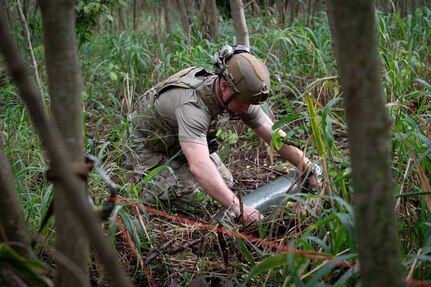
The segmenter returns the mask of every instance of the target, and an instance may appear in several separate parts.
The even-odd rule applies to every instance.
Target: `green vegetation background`
[[[308,214],[314,220],[298,234],[289,237],[288,245],[300,249],[323,252],[355,264],[357,260],[352,204],[354,193],[351,187],[342,91],[337,80],[337,72],[326,15],[322,13],[315,13],[308,26],[298,19],[290,27],[283,27],[278,17],[270,11],[262,11],[260,16],[247,18],[253,52],[265,61],[270,71],[274,96],[269,103],[277,119],[277,127],[282,127],[287,131],[289,138],[310,154],[325,153],[334,205],[325,205],[319,214]],[[199,65],[211,68],[211,56],[222,44],[235,44],[234,32],[230,21],[224,18],[217,39],[209,40],[200,31],[187,36],[179,25],[173,25],[171,34],[161,33],[154,23],[154,15],[147,15],[140,20],[137,32],[116,30],[108,12],[102,12],[96,29],[89,9],[80,11],[78,6],[78,21],[77,26],[83,83],[83,113],[86,151],[97,156],[120,187],[121,196],[132,201],[139,201],[139,190],[152,181],[150,176],[138,185],[132,185],[127,181],[124,166],[124,146],[120,141],[128,132],[127,117],[137,96],[154,84],[180,69],[193,65]],[[430,185],[431,165],[431,8],[422,8],[403,18],[395,13],[376,13],[382,71],[388,109],[393,120],[392,139],[394,194],[402,258],[406,277],[414,262],[413,278],[425,280],[431,278],[431,223],[424,199],[426,184],[419,179],[423,175]],[[0,106],[1,140],[12,166],[22,207],[32,230],[36,229],[45,213],[52,194],[52,185],[43,178],[47,165],[45,154],[24,106],[5,73],[0,73]],[[247,262],[235,265],[238,276],[232,280],[239,286],[249,279],[256,286],[265,283],[275,286],[282,284],[301,286],[312,286],[323,281],[329,286],[355,285],[358,270],[318,262],[293,254],[274,255],[270,250],[261,251],[253,244],[240,241],[240,245]],[[118,206],[114,216],[120,216],[143,257],[157,242],[157,234],[148,229],[147,237],[129,208]],[[43,83],[46,83],[43,42],[40,17],[28,18],[31,30],[32,42]],[[92,174],[90,191],[98,203],[107,196],[107,190],[100,178]],[[24,54],[28,55],[23,33],[18,28],[14,34]],[[310,121],[306,96],[310,96],[317,116],[317,122]],[[284,216],[283,220],[289,220],[289,213],[296,212],[287,204],[282,212],[275,213],[271,216]],[[236,131],[226,131],[225,137],[230,139],[225,152],[237,143],[240,138],[228,136]],[[182,284],[188,283],[193,277],[190,272],[182,272],[179,279]],[[144,282],[145,274],[131,266],[135,280]],[[259,227],[260,238],[265,238],[265,232],[272,228],[269,223]],[[306,198],[314,196],[297,195],[292,198],[307,206]],[[108,226],[111,237],[115,241],[115,219]],[[49,104],[47,87],[43,85],[42,90],[47,108]],[[53,228],[44,231],[49,243],[53,237]],[[315,142],[322,142],[321,151],[314,150]],[[312,131],[310,123],[318,125],[317,133]],[[175,264],[164,263],[171,269]],[[316,272],[306,273],[316,268]]]

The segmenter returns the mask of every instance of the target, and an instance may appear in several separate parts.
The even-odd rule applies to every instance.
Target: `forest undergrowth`
[[[124,155],[128,147],[121,140],[129,133],[128,118],[137,97],[154,84],[181,69],[195,64],[211,68],[211,56],[222,44],[234,44],[233,30],[229,22],[222,24],[217,41],[210,41],[200,34],[185,35],[179,27],[159,41],[143,22],[138,32],[123,31],[118,33],[102,30],[92,33],[91,40],[79,44],[83,82],[83,112],[86,151],[99,159],[104,169],[119,187],[120,199],[108,223],[104,224],[105,232],[115,244],[121,261],[127,267],[137,286],[147,286],[152,279],[160,286],[188,285],[196,277],[208,276],[215,280],[227,280],[238,286],[355,286],[359,283],[357,244],[355,239],[352,184],[342,90],[339,84],[328,24],[322,13],[313,18],[309,27],[298,21],[284,29],[272,15],[248,19],[252,51],[264,60],[270,71],[273,96],[268,103],[277,123],[274,128],[284,128],[288,138],[315,160],[325,160],[325,194],[304,194],[288,195],[283,203],[265,216],[265,220],[248,226],[240,222],[216,222],[213,216],[219,208],[218,204],[202,193],[201,198],[204,203],[198,206],[155,206],[158,210],[177,217],[164,217],[144,208],[139,196],[152,182],[150,174],[138,183],[131,183]],[[377,13],[381,64],[388,110],[393,124],[391,132],[394,202],[405,278],[431,281],[431,223],[427,203],[431,171],[431,8],[422,8],[403,18],[396,14]],[[32,231],[36,231],[47,210],[52,194],[52,184],[43,178],[47,167],[46,155],[15,88],[0,66],[0,105],[1,139],[13,170],[21,205]],[[289,167],[240,124],[234,122],[218,136],[222,143],[220,154],[236,179],[234,190],[243,195],[285,173]],[[99,205],[109,194],[108,189],[98,174],[91,174],[89,182],[90,194]],[[109,276],[105,274],[96,256],[92,255],[92,276],[95,284],[109,287]],[[41,34],[34,33],[34,49],[42,77],[46,81]],[[43,233],[44,241],[43,248],[50,248],[55,240],[52,220]],[[48,107],[47,86],[42,86],[44,99]],[[18,42],[24,45],[23,35],[17,34]],[[53,259],[39,258],[49,266]],[[213,225],[212,230],[201,224]],[[235,232],[249,236],[241,238]]]

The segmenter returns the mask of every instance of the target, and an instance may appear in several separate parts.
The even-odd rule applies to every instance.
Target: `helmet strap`
[[[221,78],[222,78],[221,76],[217,78],[218,91],[217,96],[218,96],[220,100],[223,105],[223,109],[227,109],[229,104],[235,99],[235,96],[232,90],[232,93],[226,101],[225,101],[223,97],[223,93],[221,87]]]

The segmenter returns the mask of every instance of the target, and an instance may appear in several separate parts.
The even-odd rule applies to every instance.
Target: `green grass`
[[[265,61],[271,72],[272,89],[275,95],[269,102],[278,120],[276,126],[285,128],[290,140],[304,148],[309,155],[322,157],[332,196],[321,198],[319,212],[314,212],[310,196],[299,195],[290,198],[295,204],[288,204],[276,211],[255,230],[244,230],[264,239],[276,241],[301,250],[322,252],[353,264],[358,264],[352,206],[354,194],[352,189],[346,138],[347,128],[344,119],[344,109],[327,22],[324,15],[317,14],[308,28],[298,21],[288,28],[281,27],[275,18],[247,18],[254,52]],[[393,122],[392,134],[394,196],[398,201],[397,218],[403,264],[407,273],[417,259],[412,278],[424,280],[431,277],[431,225],[423,194],[431,174],[431,9],[423,8],[402,19],[396,14],[377,14],[380,52],[387,105]],[[170,35],[164,35],[161,42],[156,40],[153,32],[147,31],[112,33],[103,30],[92,33],[91,40],[80,45],[81,64],[84,83],[83,92],[86,151],[97,156],[110,176],[119,184],[121,197],[133,202],[139,202],[139,191],[152,181],[150,176],[136,186],[127,181],[124,160],[125,145],[120,141],[128,131],[127,116],[134,101],[144,90],[178,70],[191,65],[203,65],[210,68],[211,56],[222,42],[232,44],[234,38],[231,23],[223,22],[218,42],[211,42],[198,33],[187,37],[177,24]],[[222,255],[211,234],[189,230],[190,237],[205,237],[208,254],[201,254],[195,265],[187,265],[193,254],[185,252],[151,264],[154,278],[160,280],[175,272],[180,284],[188,284],[200,272],[204,274],[217,273],[229,277],[238,287],[248,282],[250,286],[290,286],[354,286],[359,282],[356,270],[289,253],[277,254],[274,249],[243,240],[225,240],[232,253],[231,262],[228,268],[213,268],[209,261],[221,259]],[[48,200],[52,192],[51,184],[42,178],[48,165],[45,154],[16,90],[6,78],[0,78],[0,116],[2,142],[13,169],[21,204],[31,229],[36,229],[46,211]],[[160,219],[145,212],[139,213],[132,207],[117,206],[112,220],[107,224],[108,232],[121,254],[129,254],[130,247],[118,233],[115,216],[120,217],[139,257],[143,260],[154,247],[163,244],[173,229],[183,230],[184,226]],[[97,202],[101,202],[107,195],[106,187],[98,176],[92,175],[90,179],[91,192]],[[129,255],[125,255],[132,275],[137,282],[146,282],[146,276],[140,267],[139,260],[133,261]],[[237,137],[224,147],[226,151],[243,142],[244,137]],[[35,47],[39,63],[44,50],[40,44]],[[186,242],[182,232],[178,231],[179,242]],[[207,207],[211,213],[217,207],[212,202]],[[222,135],[228,138],[236,131],[228,131]],[[181,214],[181,210],[173,209],[169,211]]]

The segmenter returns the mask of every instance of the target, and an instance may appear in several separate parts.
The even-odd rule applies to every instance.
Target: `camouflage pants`
[[[159,153],[155,153],[143,147],[135,152],[135,164],[136,162],[134,171],[138,181],[143,179],[147,182],[141,192],[141,197],[143,201],[151,203],[158,201],[166,202],[175,204],[190,203],[196,203],[195,196],[197,193],[202,191],[199,184],[191,173],[188,165],[185,159],[181,160],[168,160],[165,155]],[[233,176],[223,163],[216,153],[212,153],[210,157],[222,176],[225,182],[230,187],[234,186]]]

